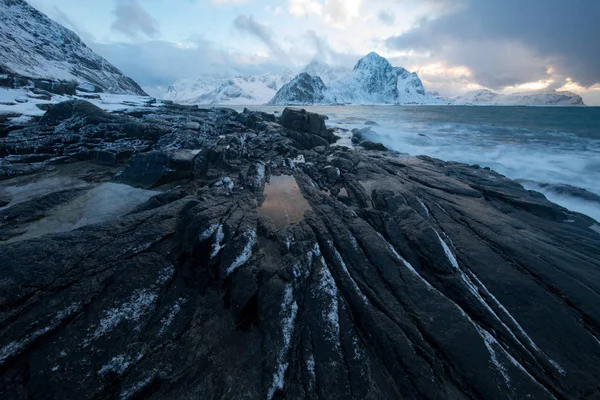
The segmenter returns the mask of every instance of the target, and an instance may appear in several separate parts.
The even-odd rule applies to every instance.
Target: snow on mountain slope
[[[292,72],[287,71],[282,74],[269,74],[254,76],[241,76],[225,79],[203,77],[195,81],[187,80],[180,80],[170,87],[164,99],[184,104],[227,105],[260,105],[265,104],[274,97],[278,90],[291,80],[293,76]]]
[[[319,76],[312,76],[305,72],[303,72],[296,77],[291,81],[283,86],[269,103],[273,105],[285,104],[288,105],[302,105],[325,104],[333,104],[338,103],[337,99],[328,92],[327,88]]]
[[[373,52],[359,60],[352,71],[327,85],[326,91],[322,93],[311,93],[314,99],[322,98],[317,104],[360,104],[364,105],[379,104],[440,104],[441,102],[437,97],[427,94],[420,79],[416,73],[411,73],[400,67],[393,67],[388,60]],[[288,104],[304,104],[307,97],[305,91],[291,91],[282,89],[270,103],[283,105]],[[312,71],[326,73],[330,71],[324,65],[315,63],[306,68]],[[298,93],[302,97],[294,97],[294,93]]]
[[[168,88],[166,93],[163,97],[164,99],[179,103],[195,98],[203,94],[209,93],[219,86],[224,79],[209,77],[202,77],[197,79],[180,79]]]
[[[468,92],[460,96],[450,99],[449,102],[456,105],[493,105],[548,106],[585,106],[582,98],[578,95],[574,93],[566,91],[559,92],[552,89],[544,89],[537,91],[524,92],[507,95],[499,94],[486,89],[479,90]]]
[[[334,82],[330,85],[330,91],[348,103],[357,104],[386,104],[395,103],[398,98],[398,75],[396,69],[384,58],[373,52],[360,59],[350,73],[341,79]]]
[[[50,19],[23,0],[0,0],[0,73],[7,74],[19,80],[21,77],[73,81],[81,84],[88,83],[106,92],[128,94],[145,95],[142,89],[131,79],[125,76],[119,70],[86,46],[76,34]]]

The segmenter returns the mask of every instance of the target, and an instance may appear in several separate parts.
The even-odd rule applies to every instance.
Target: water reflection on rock
[[[277,230],[281,230],[294,223],[300,222],[304,217],[304,212],[311,209],[309,204],[302,195],[295,178],[289,175],[282,175],[280,176],[272,176],[269,182],[265,184],[264,194],[265,199],[258,211],[260,215],[271,218]]]

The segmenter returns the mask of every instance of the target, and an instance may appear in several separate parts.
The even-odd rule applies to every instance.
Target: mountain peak
[[[375,52],[370,52],[365,56],[360,59],[357,63],[354,68],[355,70],[369,68],[369,69],[375,66],[380,66],[384,68],[392,67],[388,60],[381,56]]]

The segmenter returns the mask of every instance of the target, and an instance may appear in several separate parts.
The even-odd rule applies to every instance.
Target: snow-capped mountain
[[[479,90],[468,92],[462,95],[448,100],[450,104],[461,105],[498,105],[531,106],[585,106],[582,97],[576,94],[568,91],[558,91],[551,89],[544,89],[537,91],[524,92],[507,95],[499,94],[486,89]]]
[[[323,62],[316,60],[312,60],[302,71],[312,76],[317,76],[327,85],[344,77],[350,72],[348,68],[339,66],[333,66]]]
[[[281,90],[270,103],[279,105],[294,104],[427,104],[438,104],[442,102],[436,97],[427,94],[420,79],[416,73],[411,73],[402,67],[394,67],[384,58],[372,52],[359,60],[352,71],[329,83],[323,93],[314,93],[308,97],[305,91]],[[319,65],[309,69],[317,71],[328,71],[323,67]],[[306,103],[302,101],[311,97],[315,99],[323,99],[312,103]],[[295,93],[300,93],[303,97],[295,97]],[[302,80],[307,80],[306,76]]]
[[[145,95],[139,85],[129,78],[106,60],[87,47],[77,35],[38,11],[23,0],[0,0],[0,73],[20,82],[27,81],[21,78],[45,79],[56,81],[74,81],[85,91],[102,91],[111,93]]]
[[[164,98],[182,104],[225,105],[260,105],[265,104],[274,97],[278,90],[291,80],[293,76],[292,72],[287,71],[282,74],[269,74],[253,76],[237,76],[232,78],[222,79],[207,77],[203,77],[194,81],[187,79],[178,81],[169,88]]]
[[[281,104],[294,105],[319,104],[334,104],[338,102],[336,98],[329,93],[326,86],[320,77],[316,76],[312,76],[305,72],[297,76],[291,81],[283,86],[269,103],[275,105]]]

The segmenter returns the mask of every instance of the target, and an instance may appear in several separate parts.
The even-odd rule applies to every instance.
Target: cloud
[[[112,29],[132,38],[138,38],[141,34],[149,38],[154,38],[160,35],[159,25],[158,22],[147,13],[137,0],[118,0],[117,5],[114,11],[116,18],[111,27]]]
[[[443,60],[466,66],[473,71],[474,77],[480,83],[493,88],[550,78],[564,82],[568,76],[586,88],[600,81],[600,53],[597,49],[597,39],[600,35],[600,24],[596,21],[600,11],[600,2],[596,0],[580,0],[575,4],[561,0],[514,0],[492,1],[470,0],[437,0],[454,8],[454,12],[432,19],[424,19],[408,32],[386,39],[386,46],[391,49],[407,51],[411,50],[429,54],[433,60]]]
[[[274,38],[274,34],[269,27],[256,21],[252,15],[249,16],[245,15],[239,15],[234,21],[234,27],[239,31],[250,35],[261,41],[271,52],[274,57],[281,62],[285,63],[289,63],[289,56],[281,48]]]
[[[395,21],[395,15],[389,11],[384,10],[380,10],[377,15],[378,19],[382,24],[389,25],[393,25]]]
[[[191,38],[187,46],[159,40],[129,43],[90,43],[90,47],[120,69],[124,73],[132,78],[142,86],[169,86],[179,78],[196,78],[202,75],[221,77],[228,77],[236,75],[249,75],[282,71],[284,67],[271,59],[254,55],[245,55],[226,48],[221,47],[212,42],[199,38]]]
[[[360,11],[363,1],[361,0],[288,0],[288,10],[290,14],[298,17],[315,16],[322,18],[326,22],[338,28],[343,28],[349,25],[352,21],[360,16]]]

